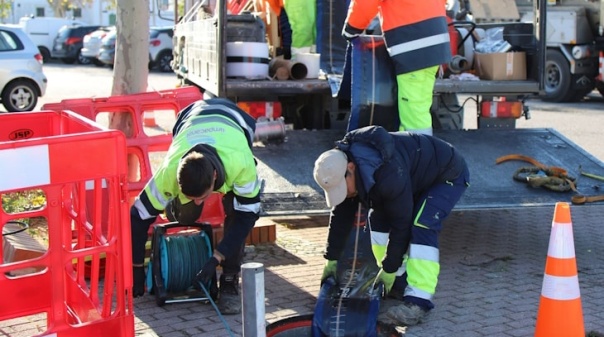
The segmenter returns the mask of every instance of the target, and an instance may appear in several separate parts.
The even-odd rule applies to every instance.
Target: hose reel
[[[177,222],[156,225],[153,230],[150,263],[150,269],[147,275],[148,290],[155,295],[157,305],[162,306],[167,303],[199,301],[208,301],[207,296],[202,292],[197,290],[192,287],[194,277],[211,257],[213,252],[212,247],[212,228],[210,224],[203,223],[184,226]],[[206,286],[213,300],[217,299],[218,291],[216,277]]]

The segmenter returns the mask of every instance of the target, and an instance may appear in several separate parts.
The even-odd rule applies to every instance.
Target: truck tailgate
[[[495,160],[502,155],[519,154],[532,157],[545,165],[565,168],[571,176],[577,178],[577,188],[581,194],[588,195],[598,194],[598,189],[602,182],[580,175],[580,169],[596,174],[604,172],[604,163],[589,154],[554,129],[479,129],[466,130],[437,131],[435,135],[451,143],[463,153],[470,168],[471,176],[471,185],[455,208],[457,210],[470,210],[496,208],[509,208],[533,206],[550,206],[560,201],[569,202],[574,192],[555,192],[541,188],[533,188],[526,184],[513,180],[513,175],[518,168],[531,165],[525,162],[509,161],[496,165]],[[254,151],[257,158],[260,178],[264,180],[264,188],[261,196],[264,216],[287,215],[308,215],[328,213],[322,192],[313,180],[312,173],[314,162],[321,152],[333,147],[334,141],[342,138],[345,130],[324,130],[318,131],[294,130],[287,133],[287,141],[278,145],[255,146]]]

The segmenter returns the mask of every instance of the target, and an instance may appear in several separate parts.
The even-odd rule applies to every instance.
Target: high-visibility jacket
[[[356,35],[361,34],[379,13],[384,38],[389,54],[394,61],[396,74],[402,74],[449,62],[451,57],[449,33],[445,10],[445,0],[351,0],[348,15],[344,29],[349,35]]]
[[[236,196],[233,201],[235,230],[240,232],[240,237],[244,240],[256,221],[260,210],[260,182],[257,175],[256,162],[252,152],[252,146],[255,128],[255,121],[233,103],[225,99],[216,98],[193,103],[181,111],[173,129],[173,140],[163,162],[150,179],[133,204],[131,211],[131,224],[134,230],[148,227],[173,199],[178,198],[182,204],[193,202],[180,191],[177,179],[177,171],[180,160],[192,150],[203,153],[210,159],[217,172],[214,191],[225,194],[231,192]],[[235,252],[238,246],[238,242],[228,242],[225,236],[216,249],[226,256]]]

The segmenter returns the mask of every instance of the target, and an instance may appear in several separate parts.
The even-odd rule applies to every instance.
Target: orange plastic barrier
[[[140,180],[135,182],[129,182],[129,191],[130,197],[135,197],[144,187],[152,175],[151,163],[149,156],[150,152],[159,151],[167,151],[172,139],[172,134],[146,135],[143,129],[143,122],[149,118],[148,114],[158,110],[173,111],[175,115],[191,103],[202,99],[202,93],[195,87],[189,86],[175,89],[99,98],[87,98],[65,99],[58,103],[48,103],[42,106],[42,110],[70,110],[94,121],[99,113],[109,113],[114,112],[131,114],[133,122],[133,136],[127,140],[128,153],[136,156],[140,163]]]
[[[47,202],[40,209],[7,213],[4,207],[0,211],[0,238],[8,234],[3,230],[7,223],[17,219],[43,217],[48,223],[48,248],[41,256],[28,260],[5,262],[4,250],[5,240],[0,240],[0,321],[45,313],[46,329],[36,336],[72,337],[105,335],[110,336],[134,336],[134,320],[131,291],[132,277],[128,195],[127,184],[126,139],[121,131],[103,129],[89,120],[70,111],[39,111],[0,115],[0,171],[3,177],[0,181],[0,194],[37,190],[44,193]],[[15,272],[26,269],[38,270],[27,274]]]

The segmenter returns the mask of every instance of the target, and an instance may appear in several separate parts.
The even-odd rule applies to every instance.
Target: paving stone
[[[429,319],[417,326],[407,328],[405,336],[465,336],[532,336],[538,310],[554,207],[527,207],[519,209],[503,209],[455,212],[445,221],[441,237],[441,275],[434,299],[436,306]],[[245,262],[263,262],[265,269],[265,318],[268,324],[294,316],[312,314],[320,285],[320,278],[325,261],[323,255],[327,233],[327,217],[306,217],[300,220],[272,218],[276,225],[276,242],[257,244],[246,250]],[[242,315],[218,316],[211,304],[198,302],[173,303],[158,307],[152,294],[134,300],[136,337],[196,336],[201,337],[229,336],[224,324],[228,325],[235,336],[242,336]],[[600,309],[604,294],[604,258],[601,239],[604,235],[604,205],[572,206],[571,211],[576,256],[586,332],[591,331],[604,332],[604,314]],[[0,321],[0,335],[14,337],[29,336],[39,332],[40,319],[31,318]]]

